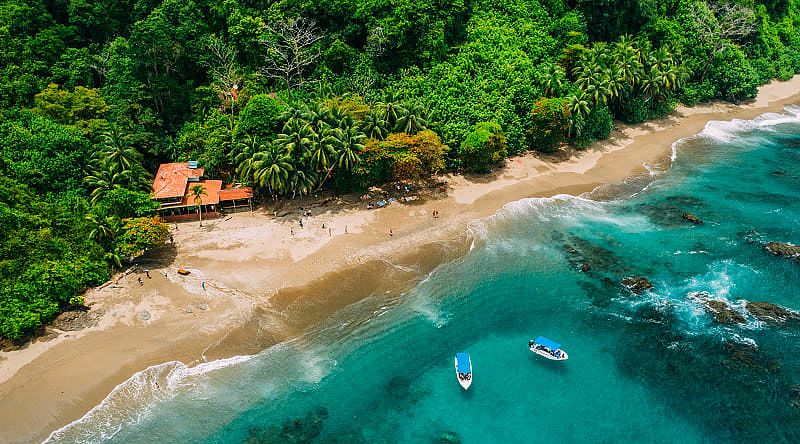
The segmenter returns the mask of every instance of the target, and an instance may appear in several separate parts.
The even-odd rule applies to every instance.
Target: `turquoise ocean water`
[[[122,385],[88,415],[51,435],[50,442],[177,443],[607,443],[630,442],[665,443],[800,443],[800,325],[770,325],[746,315],[743,301],[766,301],[800,311],[800,263],[766,254],[761,245],[767,241],[800,243],[800,108],[788,107],[785,113],[764,115],[753,121],[711,122],[702,134],[675,144],[675,163],[667,170],[582,197],[561,196],[512,202],[488,219],[475,221],[468,227],[473,245],[466,257],[441,266],[405,295],[377,295],[345,308],[301,338],[270,348],[257,355],[207,363],[193,369],[171,362],[146,370]],[[719,325],[689,293],[701,291],[728,303],[747,317],[744,325]],[[527,340],[542,334],[560,342],[571,357],[567,362],[549,362],[527,351]],[[454,380],[453,354],[467,350],[473,359],[474,383],[467,393]],[[646,275],[655,288],[635,296],[618,285],[623,276]],[[688,210],[706,222],[697,227],[679,217]],[[579,271],[583,262],[591,265],[590,272]]]

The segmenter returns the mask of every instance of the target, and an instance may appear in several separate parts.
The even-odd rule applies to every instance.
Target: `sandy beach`
[[[639,125],[618,124],[610,138],[579,152],[571,152],[559,157],[530,154],[506,160],[505,166],[487,175],[447,175],[433,188],[413,191],[397,190],[398,195],[422,195],[421,200],[371,210],[356,196],[322,199],[301,199],[235,213],[219,219],[173,225],[174,244],[148,254],[134,273],[115,276],[111,283],[86,293],[86,303],[101,316],[96,326],[77,331],[55,331],[52,340],[34,342],[19,351],[0,352],[0,443],[42,442],[50,432],[79,418],[105,398],[112,389],[140,370],[168,361],[180,361],[188,365],[234,356],[257,353],[270,345],[295,337],[341,308],[377,292],[404,292],[440,264],[465,255],[469,248],[469,223],[493,215],[506,204],[524,198],[584,193],[631,178],[650,176],[650,168],[667,168],[675,141],[701,132],[709,120],[751,119],[764,112],[780,112],[786,104],[800,103],[800,75],[787,82],[774,82],[761,88],[757,99],[741,106],[718,102],[691,108],[680,108],[668,118]],[[177,274],[178,267],[192,271],[187,277]],[[372,191],[370,202],[381,198]]]

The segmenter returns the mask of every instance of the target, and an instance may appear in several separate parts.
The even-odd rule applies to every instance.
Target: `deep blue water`
[[[680,443],[800,443],[800,324],[789,322],[777,326],[754,318],[744,310],[745,301],[766,301],[800,311],[800,262],[770,255],[761,247],[765,241],[800,242],[800,109],[792,108],[782,115],[765,115],[754,121],[712,122],[700,136],[676,144],[676,159],[670,170],[656,174],[644,190],[620,185],[615,199],[596,200],[600,192],[579,198],[562,196],[513,202],[489,219],[474,222],[469,228],[474,246],[467,256],[439,268],[406,295],[376,295],[346,308],[301,338],[274,347],[252,358],[212,363],[191,370],[171,362],[134,377],[89,416],[52,436],[55,442],[326,443],[615,443],[619,442]],[[721,325],[688,293],[701,291],[728,304],[746,318],[743,324]],[[571,357],[565,362],[549,362],[527,351],[527,340],[542,334],[560,342]],[[453,353],[467,350],[473,359],[474,383],[467,393],[457,385],[453,370]],[[620,286],[623,276],[645,275],[655,287],[638,296]],[[706,222],[696,227],[679,216],[689,210]],[[153,390],[156,379],[170,390]],[[583,262],[592,265],[588,273],[579,271]]]

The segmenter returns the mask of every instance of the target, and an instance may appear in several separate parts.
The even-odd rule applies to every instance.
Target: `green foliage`
[[[151,194],[121,187],[115,188],[103,194],[102,198],[98,200],[94,207],[99,214],[114,216],[121,219],[132,217],[153,216],[160,205],[151,199]]]
[[[0,338],[18,340],[32,333],[56,314],[60,308],[73,304],[78,293],[89,286],[99,284],[108,278],[108,269],[103,257],[103,249],[89,236],[90,226],[81,216],[88,208],[84,199],[67,195],[59,199],[51,197],[43,199],[27,186],[18,183],[0,172]]]
[[[122,228],[122,234],[117,237],[114,244],[114,251],[122,257],[131,259],[142,254],[147,250],[157,246],[163,245],[169,237],[170,233],[169,226],[161,221],[158,217],[139,217],[126,220]]]
[[[709,80],[716,85],[716,90],[720,96],[732,102],[737,103],[743,100],[755,97],[757,93],[758,84],[758,76],[741,50],[737,48],[730,48],[722,52],[720,56],[715,58],[709,73]]]
[[[555,151],[563,141],[567,139],[570,116],[569,105],[567,99],[561,98],[541,98],[535,102],[529,114],[526,128],[527,138],[530,147],[538,151],[549,153]]]
[[[62,89],[56,84],[50,83],[47,88],[34,97],[35,105],[32,112],[48,117],[58,123],[78,126],[90,139],[108,128],[108,123],[104,116],[109,107],[99,94],[98,89],[89,89],[82,86],[76,86],[72,92]]]
[[[589,133],[594,139],[601,140],[607,139],[610,135],[613,128],[613,119],[610,111],[608,107],[599,107],[594,109],[593,109],[586,120],[585,132]]]
[[[73,127],[56,123],[45,117],[37,116],[28,112],[20,112],[16,117],[0,122],[0,158],[5,159],[8,175],[21,183],[28,185],[40,193],[72,191],[82,191],[83,170],[90,156],[90,142],[82,137],[81,131]]]
[[[279,98],[273,95],[261,94],[257,94],[249,99],[238,119],[236,129],[236,134],[246,134],[257,137],[263,140],[271,140],[275,138],[280,131],[282,124],[281,116],[286,112],[287,107]]]
[[[458,153],[464,169],[468,171],[479,172],[484,172],[490,169],[493,164],[496,164],[508,155],[506,138],[503,134],[501,127],[497,123],[491,122],[480,122],[475,125],[475,129],[468,135],[462,143]]]

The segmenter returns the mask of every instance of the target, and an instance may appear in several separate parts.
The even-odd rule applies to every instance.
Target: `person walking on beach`
[[[174,238],[171,234],[170,236],[170,239],[171,245],[174,245]]]
[[[137,277],[138,284],[141,286],[143,286],[143,282],[141,277]]]
[[[205,285],[204,279],[202,282],[201,280],[201,286],[204,291],[206,290]]]
[[[300,228],[303,228],[303,222],[301,218],[299,221],[299,224]]]
[[[329,233],[329,237],[333,236],[332,235],[332,229],[330,228],[328,228]]]
[[[149,269],[145,270],[146,275],[148,279],[151,279],[150,272],[149,274]]]
[[[293,229],[294,228],[290,228],[290,233],[293,237],[295,234],[295,233]]]
[[[346,225],[345,224],[344,230],[345,234],[348,234],[348,229]]]
[[[390,237],[393,237],[393,232],[391,228],[390,227],[389,232]]]

